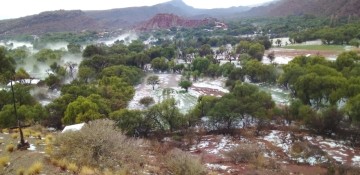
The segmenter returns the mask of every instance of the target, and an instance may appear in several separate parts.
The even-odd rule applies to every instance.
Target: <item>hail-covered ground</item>
[[[185,113],[191,109],[196,105],[198,97],[202,95],[208,95],[220,97],[225,93],[229,92],[225,87],[224,83],[226,79],[222,78],[213,79],[209,78],[198,79],[200,80],[194,82],[187,92],[178,85],[181,79],[181,74],[150,74],[147,76],[154,75],[158,76],[160,81],[158,85],[155,85],[154,90],[152,85],[147,85],[145,77],[145,81],[141,84],[135,87],[136,92],[133,98],[130,102],[128,108],[131,109],[137,109],[141,110],[146,108],[139,103],[141,98],[148,97],[152,97],[156,103],[160,102],[168,98],[174,98],[181,112]]]

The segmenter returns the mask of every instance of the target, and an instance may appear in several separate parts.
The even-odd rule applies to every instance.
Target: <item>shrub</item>
[[[140,99],[139,103],[145,106],[146,107],[150,106],[150,105],[155,103],[154,99],[153,98],[148,96],[149,97],[144,97]]]
[[[67,166],[67,168],[70,172],[75,174],[76,173],[77,173],[79,169],[77,165],[74,163],[69,163]]]
[[[6,151],[11,152],[13,152],[15,150],[15,146],[11,143],[12,144],[8,144],[6,147]]]
[[[0,167],[6,167],[8,164],[10,159],[9,156],[3,156],[5,157],[0,157]]]
[[[83,166],[81,169],[80,173],[78,174],[81,175],[95,175],[95,173],[96,173],[94,169],[86,166]]]
[[[11,137],[14,139],[17,139],[18,138],[18,134],[16,133],[12,134],[11,133]]]
[[[45,144],[47,144],[48,145],[53,143],[54,139],[53,135],[49,134],[47,136],[46,134],[45,140]]]
[[[132,167],[133,170],[138,170],[140,165],[142,162],[142,150],[139,146],[141,143],[131,138],[128,138],[115,128],[114,122],[109,120],[98,120],[90,122],[79,131],[70,132],[66,132],[57,136],[54,142],[55,147],[51,156],[56,159],[61,159],[74,160],[76,164],[91,167],[103,169],[106,168],[117,168]]]
[[[35,162],[34,164],[29,167],[29,168],[26,172],[27,175],[33,175],[40,174],[40,172],[41,172],[43,168],[43,164],[40,162]]]
[[[254,144],[243,144],[236,147],[225,153],[226,156],[230,158],[233,162],[237,164],[240,163],[256,162],[261,153],[261,149],[258,146]]]
[[[25,175],[25,169],[21,167],[22,168],[20,168],[16,171],[16,175]]]
[[[188,153],[182,151],[178,149],[173,149],[166,155],[165,162],[166,166],[171,173],[175,175],[185,175],[183,174],[190,175],[199,175],[206,174],[206,172],[205,168],[201,163],[200,159],[195,157]]]
[[[59,166],[61,170],[65,171],[67,168],[68,163],[66,159],[62,159],[58,161],[58,168]]]

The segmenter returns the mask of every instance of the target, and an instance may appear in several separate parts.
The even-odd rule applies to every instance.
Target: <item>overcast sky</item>
[[[1,3],[0,9],[0,19],[15,18],[35,14],[39,13],[43,11],[47,11],[63,9],[68,10],[78,9],[85,10],[100,10],[118,8],[138,6],[147,6],[165,2],[170,0],[6,0]],[[257,4],[270,1],[272,0],[182,0],[187,4],[194,7],[199,8],[218,8],[236,6],[244,6]]]

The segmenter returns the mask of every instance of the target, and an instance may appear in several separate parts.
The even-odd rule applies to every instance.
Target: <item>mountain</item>
[[[302,1],[296,0],[281,0],[269,4],[264,6],[255,7],[248,11],[240,14],[241,16],[245,16],[249,17],[254,16],[279,16],[298,15],[309,14],[319,16],[329,16],[333,15],[335,16],[342,17],[355,16],[360,17],[360,4],[359,0],[300,0]]]
[[[171,1],[151,6],[121,8],[106,10],[95,10],[85,11],[75,10],[71,11],[63,10],[45,12],[35,15],[28,16],[15,19],[3,20],[0,21],[0,37],[23,34],[39,35],[50,32],[77,32],[85,30],[99,31],[108,30],[117,30],[121,28],[128,28],[130,29],[141,24],[143,24],[158,14],[169,13],[186,18],[186,19],[201,20],[208,17],[225,18],[250,9],[250,7],[237,7],[213,9],[197,9],[186,4],[181,0],[173,0]]]
[[[34,34],[39,35],[50,32],[77,32],[88,29],[98,30],[104,27],[100,22],[93,19],[89,17],[83,12],[79,10],[74,11],[70,11],[58,10],[60,11],[45,12],[35,15],[20,18],[16,19],[4,20],[0,21],[0,36],[6,36],[20,34]]]
[[[172,14],[158,14],[149,20],[136,27],[136,29],[142,31],[146,31],[156,29],[169,29],[173,27],[180,27],[191,28],[209,24],[211,23],[215,24],[216,20],[217,19],[212,18],[198,19],[188,19]]]

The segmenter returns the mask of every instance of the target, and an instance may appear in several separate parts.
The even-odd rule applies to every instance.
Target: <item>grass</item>
[[[70,163],[67,165],[67,169],[71,172],[74,173],[74,174],[78,172],[79,168],[78,167],[75,163]]]
[[[16,171],[16,175],[25,175],[25,169],[21,167],[22,168],[20,168]]]
[[[10,153],[14,151],[15,150],[15,146],[12,144],[8,144],[6,147],[6,151],[10,152]]]
[[[26,172],[27,175],[36,175],[41,173],[39,172],[41,172],[43,168],[43,164],[40,162],[35,162],[34,164],[30,166],[28,170]]]
[[[89,167],[85,166],[84,165],[81,169],[80,173],[78,174],[81,175],[94,175],[96,173],[95,170]]]
[[[311,50],[328,51],[345,51],[344,46],[342,45],[288,45],[290,46],[286,46],[282,48],[290,49],[307,50]]]
[[[8,164],[10,159],[9,156],[3,156],[5,157],[0,157],[0,167],[6,167]]]

